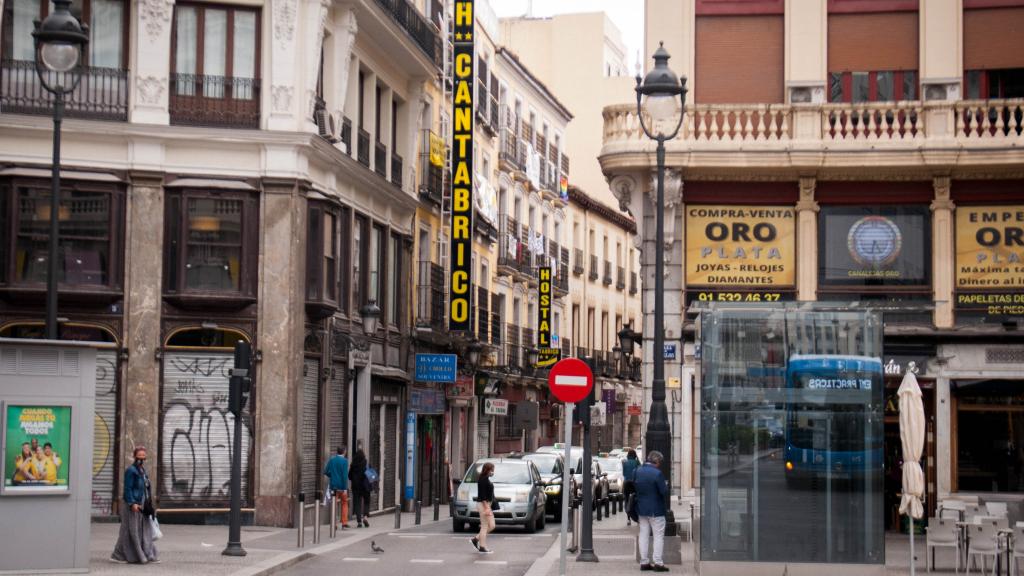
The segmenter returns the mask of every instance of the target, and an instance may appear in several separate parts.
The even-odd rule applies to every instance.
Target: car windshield
[[[599,462],[603,470],[609,472],[621,472],[622,468],[622,462],[617,458],[600,458]]]
[[[495,469],[490,481],[495,484],[531,484],[531,477],[528,464],[524,462],[494,462]],[[479,462],[472,467],[466,475],[465,482],[474,483],[478,481],[479,474],[484,463]]]
[[[551,454],[530,454],[522,456],[524,460],[528,460],[534,462],[542,474],[551,474],[558,473],[561,471],[558,465],[559,460],[557,455]]]

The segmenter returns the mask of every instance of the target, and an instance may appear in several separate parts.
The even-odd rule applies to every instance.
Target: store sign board
[[[823,285],[872,286],[897,285],[929,285],[930,257],[930,229],[931,215],[927,205],[906,206],[827,206],[821,208],[819,221],[820,273],[819,282]]]
[[[639,416],[642,414],[642,410],[641,405],[635,404],[628,405],[626,410],[628,415],[633,416]]]
[[[956,308],[963,310],[975,310],[983,312],[989,319],[998,320],[1024,316],[1024,292],[1011,293],[969,292],[956,292]]]
[[[457,366],[457,356],[454,354],[416,354],[415,371],[415,380],[422,382],[454,382],[456,378]]]
[[[446,386],[446,396],[448,400],[468,400],[474,398],[474,379],[470,376],[458,376],[453,384]]]
[[[537,328],[537,341],[540,352],[538,358],[537,367],[551,367],[560,360],[560,351],[553,347],[551,329],[551,304],[552,270],[551,266],[540,266],[538,270],[538,305]]]
[[[771,289],[796,285],[795,210],[790,206],[715,206],[693,205],[686,208],[686,282],[688,286],[743,287]]]
[[[410,387],[409,404],[409,411],[419,414],[443,414],[445,410],[445,393],[440,390]]]
[[[1001,205],[997,206],[957,206],[956,211],[956,289],[961,290],[989,290],[1024,289],[1024,205]]]
[[[492,415],[505,416],[508,414],[508,400],[493,398],[484,398],[484,414]]]
[[[760,302],[773,302],[790,301],[795,299],[795,291],[712,291],[702,290],[700,291],[690,291],[687,295],[688,304],[699,302],[735,302],[739,303]]]
[[[474,0],[454,0],[453,49],[453,116],[452,120],[453,140],[451,176],[452,192],[450,247],[451,252],[449,330],[467,332],[471,329],[471,316],[473,201],[473,133],[474,129],[473,106],[474,82]]]

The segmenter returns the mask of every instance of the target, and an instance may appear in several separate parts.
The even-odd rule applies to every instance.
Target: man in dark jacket
[[[636,494],[636,510],[639,517],[639,540],[641,571],[651,570],[661,572],[667,572],[668,568],[664,566],[663,555],[666,520],[666,503],[668,492],[666,479],[659,468],[664,457],[657,451],[651,451],[648,455],[646,463],[635,471],[634,478],[634,487]],[[654,536],[653,551],[653,565],[651,564],[649,554],[651,532]]]
[[[339,499],[342,528],[349,529],[348,492],[348,482],[349,464],[348,460],[345,456],[346,448],[342,446],[337,448],[336,454],[329,459],[325,466],[323,474],[329,478],[329,488],[333,496]]]

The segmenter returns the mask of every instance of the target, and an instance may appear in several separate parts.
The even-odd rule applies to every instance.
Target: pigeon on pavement
[[[376,545],[375,541],[371,541],[371,550],[375,553],[383,553],[384,551],[383,549]]]

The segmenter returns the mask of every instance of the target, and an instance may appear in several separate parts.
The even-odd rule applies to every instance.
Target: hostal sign
[[[472,0],[455,0],[454,6],[453,47],[454,52],[453,79],[454,92],[453,105],[452,194],[451,224],[450,229],[451,260],[449,329],[453,331],[469,331],[471,327],[470,301],[471,297],[473,190],[473,132],[474,20]]]
[[[711,206],[687,205],[686,218],[686,286],[740,287],[768,289],[795,286],[795,210],[788,206]]]

